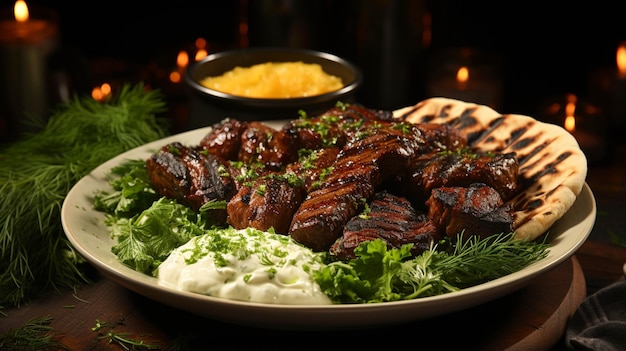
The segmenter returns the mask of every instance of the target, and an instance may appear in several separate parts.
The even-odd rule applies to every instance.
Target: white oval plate
[[[457,311],[490,301],[519,289],[527,284],[530,280],[555,267],[572,256],[587,238],[595,222],[596,214],[595,200],[587,183],[571,208],[551,227],[549,239],[551,246],[547,257],[517,272],[492,281],[456,292],[413,300],[372,304],[338,305],[283,305],[254,303],[217,298],[178,290],[161,285],[157,279],[134,270],[122,264],[111,251],[111,246],[115,244],[104,221],[104,214],[93,209],[93,196],[97,190],[111,190],[108,181],[111,168],[130,159],[146,159],[154,152],[167,143],[177,141],[190,145],[197,145],[201,139],[211,128],[207,127],[171,136],[128,151],[104,163],[82,179],[71,189],[63,203],[61,214],[62,226],[70,242],[85,259],[110,279],[139,294],[168,305],[210,318],[244,325],[285,329],[299,329],[306,328],[331,329],[375,326],[424,319]]]

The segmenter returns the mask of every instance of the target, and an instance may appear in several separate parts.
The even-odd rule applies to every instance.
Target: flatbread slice
[[[563,216],[572,205],[582,190],[587,174],[587,160],[574,137],[562,127],[538,121],[528,116],[513,114],[501,114],[487,106],[446,98],[429,98],[412,106],[394,110],[394,118],[414,123],[446,123],[455,127],[468,138],[470,146],[480,151],[507,152],[516,152],[520,167],[518,182],[520,189],[519,194],[510,200],[514,209],[513,215],[516,237],[534,239],[547,232],[554,222]]]

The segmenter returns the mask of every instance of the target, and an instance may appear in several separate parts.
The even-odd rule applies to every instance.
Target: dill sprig
[[[52,319],[49,317],[42,317],[44,318],[35,319],[28,322],[23,326],[19,328],[10,330],[0,335],[0,349],[5,350],[12,350],[17,351],[22,350],[26,351],[35,350],[69,350],[71,349],[59,341],[61,334],[50,326]]]
[[[123,86],[119,93],[105,103],[98,102],[88,97],[75,97],[70,101],[58,106],[40,132],[26,136],[0,150],[0,304],[19,305],[37,293],[64,286],[75,287],[88,281],[81,265],[82,259],[67,240],[61,226],[60,213],[64,198],[75,183],[102,163],[115,156],[130,149],[161,138],[167,135],[167,124],[157,115],[165,110],[165,103],[159,91],[147,91],[141,84]]]
[[[322,289],[333,301],[341,303],[370,303],[413,299],[444,294],[480,284],[508,275],[544,258],[548,255],[550,244],[546,242],[538,242],[525,239],[514,239],[514,233],[501,234],[483,238],[474,236],[464,241],[458,236],[454,245],[447,239],[435,244],[418,256],[412,257],[410,250],[413,244],[407,244],[400,247],[388,249],[386,243],[379,239],[360,244],[355,250],[357,257],[346,262],[340,261],[332,262],[314,273],[315,279]],[[437,246],[443,244],[443,248]]]
[[[115,343],[125,350],[150,349],[162,349],[158,344],[150,344],[141,339],[131,338],[129,334],[121,333],[114,331],[115,326],[103,321],[96,320],[96,325],[90,329],[98,334],[98,340],[105,340],[109,343]]]

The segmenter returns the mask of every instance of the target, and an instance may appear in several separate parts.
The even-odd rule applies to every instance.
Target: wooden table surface
[[[445,348],[469,350],[564,350],[562,338],[568,320],[586,296],[621,278],[626,260],[626,249],[615,243],[615,237],[626,242],[626,162],[622,151],[614,162],[590,167],[588,181],[597,202],[598,214],[595,226],[589,238],[572,258],[529,283],[526,287],[496,300],[462,311],[427,320],[388,326],[382,328],[300,331],[265,329],[234,325],[213,320],[172,308],[139,295],[94,272],[95,284],[75,290],[55,291],[18,308],[2,309],[6,316],[0,316],[0,334],[18,328],[31,320],[46,317],[52,318],[51,327],[62,333],[59,340],[71,350],[125,350],[120,345],[109,341],[93,329],[98,321],[109,323],[115,333],[156,345],[162,350],[185,350],[208,349],[215,347],[292,349],[304,347],[313,349],[349,347],[353,349],[375,343],[392,347],[396,345],[432,345],[432,340]],[[102,333],[110,330],[103,327]]]

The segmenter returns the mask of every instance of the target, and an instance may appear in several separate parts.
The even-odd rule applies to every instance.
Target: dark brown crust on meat
[[[228,203],[227,207],[228,219],[228,223],[237,229],[242,229],[250,227],[265,231],[271,228],[277,233],[287,235],[292,216],[305,198],[305,189],[301,186],[295,186],[291,184],[284,178],[280,177],[265,176],[256,180],[252,185],[245,185],[241,187],[237,193]]]
[[[508,234],[514,231],[510,205],[504,203],[498,192],[493,188],[482,183],[474,183],[467,187],[442,187],[434,189],[426,203],[428,208],[428,216],[435,224],[438,230],[454,240],[460,235],[464,238],[474,235],[485,237],[498,234]]]
[[[235,192],[235,185],[231,177],[223,174],[222,169],[226,169],[227,163],[217,156],[199,151],[198,149],[185,146],[178,142],[167,144],[147,159],[146,164],[148,175],[153,185],[161,196],[174,199],[196,211],[204,204],[210,201],[229,201]],[[226,209],[213,209],[206,213],[219,224],[226,223]]]
[[[354,250],[362,243],[370,240],[381,239],[387,244],[388,248],[398,248],[406,244],[412,244],[411,253],[416,256],[430,248],[432,244],[443,238],[442,234],[425,213],[416,211],[409,201],[403,198],[384,191],[375,194],[369,205],[369,210],[360,215],[352,217],[344,227],[343,234],[329,249],[329,253],[342,260],[355,258]]]

